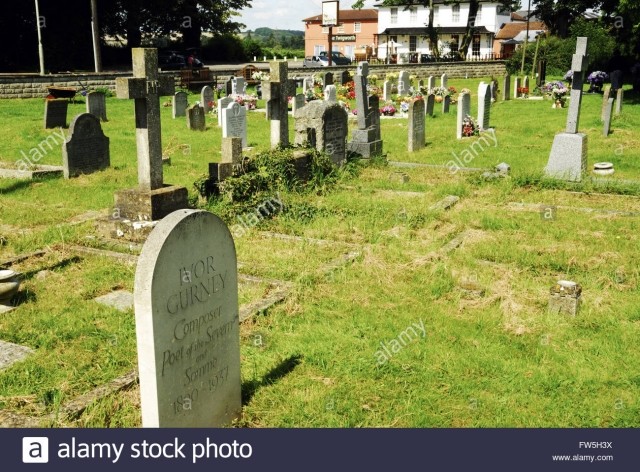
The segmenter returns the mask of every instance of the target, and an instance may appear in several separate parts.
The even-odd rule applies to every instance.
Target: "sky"
[[[322,0],[252,0],[252,7],[241,11],[241,16],[234,20],[245,24],[247,29],[254,30],[261,27],[269,27],[273,29],[287,29],[304,31],[304,26],[303,19],[309,17],[322,14]],[[350,9],[355,0],[341,0],[340,7],[343,10]],[[379,0],[365,0],[365,8],[371,8]]]

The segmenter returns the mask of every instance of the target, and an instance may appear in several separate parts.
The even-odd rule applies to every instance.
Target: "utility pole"
[[[530,12],[531,0],[528,1],[528,6],[527,23],[525,40],[524,44],[522,61],[521,68],[521,75],[525,74],[524,73],[524,68],[526,55],[528,40],[529,33],[530,17]]]
[[[40,19],[39,2],[38,0],[35,0],[36,18],[37,23],[38,43],[39,62],[40,70],[40,75],[45,75],[44,60],[44,55],[42,42],[41,27]]]
[[[102,71],[102,66],[100,44],[100,37],[98,19],[97,0],[91,0],[91,7],[92,21],[91,19],[93,47],[94,55],[95,72],[98,73]]]

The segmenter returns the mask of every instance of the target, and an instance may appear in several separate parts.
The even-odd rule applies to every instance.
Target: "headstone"
[[[87,113],[90,113],[97,117],[100,121],[106,122],[108,121],[107,117],[106,108],[106,97],[105,93],[101,92],[91,92],[87,94],[86,106],[87,108]]]
[[[582,286],[572,281],[562,280],[556,283],[550,290],[550,294],[548,306],[548,312],[552,314],[560,314],[564,315],[575,316],[578,314],[581,303]]]
[[[427,86],[429,92],[435,88],[435,77],[433,76],[430,76],[428,77]]]
[[[326,89],[327,86],[335,84],[334,83],[334,76],[332,72],[326,72],[322,74],[323,90]]]
[[[158,220],[176,210],[188,207],[188,193],[185,187],[167,185],[163,181],[160,105],[160,96],[174,95],[175,89],[175,79],[173,75],[158,75],[158,54],[156,49],[144,48],[133,48],[132,53],[134,78],[116,78],[116,94],[119,99],[135,99],[135,114],[139,188],[120,191],[115,194],[115,206],[119,211],[121,217],[130,220]]]
[[[404,95],[408,94],[411,86],[409,75],[408,71],[400,71],[398,79],[398,95]]]
[[[604,121],[603,128],[603,136],[606,137],[610,134],[611,122],[612,117],[614,100],[613,98],[609,98],[607,104],[605,111]]]
[[[611,95],[611,85],[606,85],[604,88],[603,98],[602,102],[601,111],[601,121],[603,121],[604,123],[606,111],[608,107],[608,102]]]
[[[224,97],[223,97],[218,100],[218,111],[217,115],[218,121],[218,126],[222,127],[222,111],[227,108],[229,104],[233,102],[234,100],[232,97],[228,96]]]
[[[306,102],[305,95],[303,94],[296,94],[293,100],[292,109],[292,114],[295,116],[298,111],[305,106]]]
[[[371,120],[371,126],[374,131],[374,137],[375,141],[381,141],[380,111],[379,113],[380,105],[380,98],[374,94],[369,96],[369,104]]]
[[[446,88],[444,89],[448,88],[448,77],[446,73],[443,73],[441,77],[441,87]]]
[[[615,115],[620,115],[622,110],[623,103],[624,97],[624,92],[623,88],[619,88],[617,91],[616,102]]]
[[[330,85],[325,88],[324,95],[324,100],[330,102],[337,102],[337,89],[335,85]]]
[[[411,101],[408,114],[408,151],[413,152],[424,148],[425,144],[425,104],[424,99],[421,97]]]
[[[521,82],[521,78],[519,77],[515,77],[514,80],[514,98],[519,98],[521,94],[520,92],[521,86],[522,88]]]
[[[101,127],[100,120],[94,115],[89,113],[85,113],[76,116],[71,124],[69,137],[63,144],[62,151],[64,175],[66,179],[83,174],[88,174],[110,167],[109,138],[104,135]]]
[[[443,98],[442,105],[442,113],[445,114],[449,113],[450,109],[450,105],[451,99],[449,95],[447,95]]]
[[[478,93],[478,126],[480,130],[486,130],[490,128],[490,119],[491,97],[489,85],[483,82],[481,82],[479,86]]]
[[[573,75],[566,131],[555,136],[548,163],[545,169],[545,174],[550,177],[572,181],[580,181],[587,168],[587,134],[578,133],[578,127],[585,71],[588,65],[587,46],[588,39],[584,37],[577,37],[576,54],[573,55],[572,66]]]
[[[366,158],[382,154],[382,142],[380,138],[379,119],[378,115],[374,120],[374,115],[379,113],[379,101],[375,106],[375,108],[370,105],[367,89],[368,82],[369,66],[368,62],[364,61],[359,63],[354,79],[357,109],[357,118],[358,128],[352,132],[352,139],[347,146],[347,150],[363,157]],[[375,123],[378,123],[378,128],[374,127]]]
[[[340,76],[341,78],[341,83],[343,86],[350,82],[352,80],[351,75],[348,70],[346,70],[342,72]]]
[[[202,131],[206,131],[206,117],[205,112],[203,107],[198,104],[195,104],[187,109],[187,127],[191,130]]]
[[[69,101],[66,99],[47,99],[45,102],[44,125],[45,129],[58,128],[67,128],[67,112]]]
[[[232,80],[232,95],[240,95],[244,94],[245,90],[246,82],[245,84],[245,79],[241,77],[234,77]]]
[[[173,118],[186,116],[186,110],[188,106],[188,95],[184,92],[180,91],[175,93],[172,106],[172,114]]]
[[[392,85],[390,81],[386,80],[385,80],[383,84],[383,100],[387,101],[391,100],[392,90]]]
[[[303,81],[303,93],[305,93],[305,95],[308,90],[313,90],[314,86],[314,81],[313,77],[305,77]]]
[[[492,102],[496,102],[498,98],[498,84],[497,80],[493,79],[490,83],[491,100]]]
[[[623,78],[624,76],[622,71],[618,69],[612,71],[609,76],[611,84],[612,92],[613,94],[617,93],[623,86]]]
[[[545,84],[546,80],[546,60],[542,59],[544,60],[539,60],[537,67],[536,84],[539,88]]]
[[[348,113],[339,103],[320,100],[314,100],[309,103],[298,112],[295,122],[295,143],[299,145],[307,144],[321,152],[326,153],[336,165],[341,166],[346,162],[346,143],[348,132]]]
[[[530,93],[531,89],[530,91],[529,79],[529,76],[526,76],[523,78],[522,87],[529,90]]]
[[[136,270],[134,289],[134,297],[138,362],[143,427],[165,428],[170,427],[211,428],[228,425],[241,414],[241,390],[237,261],[233,238],[224,222],[209,212],[198,210],[180,210],[169,215],[154,228],[143,247]]]
[[[503,90],[502,94],[503,98],[503,101],[507,101],[511,99],[511,79],[509,74],[504,75],[503,84]]]
[[[207,85],[202,88],[201,93],[201,105],[205,113],[207,113],[213,108],[214,104],[214,96],[213,89]]]
[[[233,82],[235,77],[231,76],[225,83],[225,92],[226,96],[231,96],[233,93]]]
[[[434,114],[435,100],[435,94],[431,93],[427,96],[426,107],[426,115],[429,116],[433,116]]]
[[[457,113],[457,124],[456,135],[457,139],[462,139],[463,135],[462,130],[463,122],[466,116],[470,115],[471,95],[468,93],[463,93],[459,95]]]
[[[277,62],[275,61],[270,63],[270,80],[263,82],[262,86],[263,94],[263,98],[266,102],[267,114],[266,112],[267,119],[271,121],[271,147],[275,148],[281,145],[284,146],[289,146],[288,117],[288,96],[295,94],[295,81],[288,79],[288,66],[287,62]]]
[[[242,147],[247,148],[247,111],[245,107],[240,105],[234,101],[225,109],[223,109],[222,126],[222,137],[238,137],[242,139]]]

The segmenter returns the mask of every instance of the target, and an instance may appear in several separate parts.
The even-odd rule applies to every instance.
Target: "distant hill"
[[[274,29],[266,27],[254,29],[253,31],[249,30],[242,33],[239,35],[244,39],[251,39],[262,45],[269,47],[274,47],[278,46],[295,49],[298,48],[304,48],[304,31],[292,30],[286,30]]]

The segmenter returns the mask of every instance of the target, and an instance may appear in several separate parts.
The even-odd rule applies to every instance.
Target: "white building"
[[[434,54],[427,35],[427,27],[429,19],[429,8],[419,5],[385,6],[377,3],[378,15],[378,58],[390,63],[415,62],[427,62]],[[434,25],[438,32],[438,46],[441,56],[445,57],[457,51],[466,29],[469,13],[469,2],[444,4],[444,0],[434,0]],[[495,33],[506,23],[511,21],[511,13],[503,9],[499,2],[480,0],[480,5],[474,22],[476,29],[466,58],[488,59],[493,57],[493,46]]]

